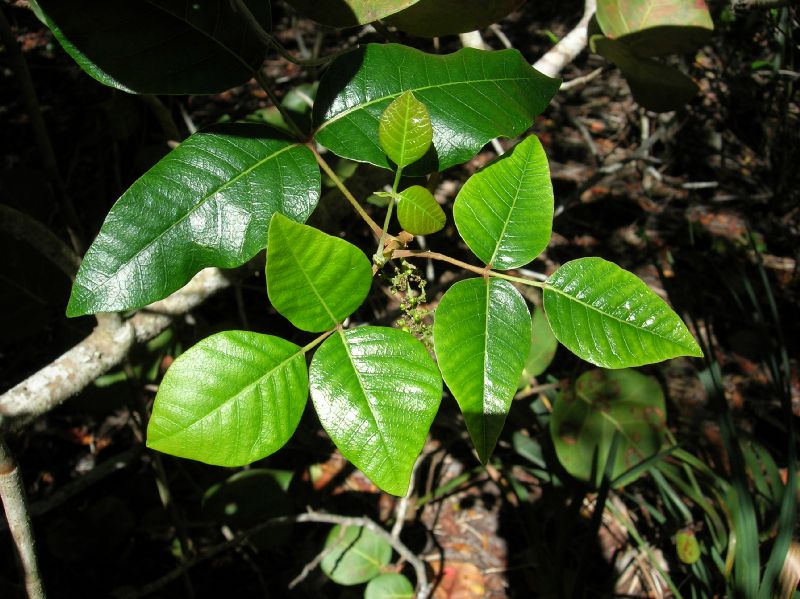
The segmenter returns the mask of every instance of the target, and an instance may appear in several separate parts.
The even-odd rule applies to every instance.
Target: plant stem
[[[306,140],[308,136],[296,124],[286,109],[279,100],[272,90],[271,83],[266,75],[260,69],[255,72],[255,78],[260,87],[263,89],[273,104],[280,113],[291,132],[298,140]]]
[[[383,231],[379,225],[369,216],[353,195],[317,150],[313,143],[309,143],[308,146],[310,148],[322,170],[328,175],[340,191],[350,203],[359,215],[369,226],[376,238],[380,238]]]
[[[334,328],[330,330],[323,333],[318,337],[302,348],[301,352],[305,354],[306,353],[324,341],[330,335],[338,329]]]
[[[0,495],[11,534],[19,556],[25,582],[25,586],[29,599],[45,599],[45,593],[36,557],[34,537],[22,479],[16,461],[2,438],[0,438]]]
[[[381,268],[386,262],[386,258],[384,255],[384,245],[393,210],[396,199],[397,191],[401,177],[402,171],[402,167],[398,167],[392,187],[392,197],[388,205],[386,214],[377,249],[375,254],[372,260]]]
[[[540,288],[546,288],[546,283],[525,278],[509,275],[492,270],[485,267],[481,268],[437,252],[427,251],[405,250],[396,250],[392,256],[396,258],[425,258],[443,261],[465,269],[480,275],[504,279],[509,281]]]

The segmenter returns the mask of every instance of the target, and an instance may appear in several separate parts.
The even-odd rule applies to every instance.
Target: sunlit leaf
[[[398,219],[404,230],[416,235],[429,235],[442,229],[446,221],[446,217],[441,207],[430,192],[424,187],[416,185],[403,190],[400,194],[397,210]]]
[[[314,0],[287,0],[289,4],[303,14],[320,23],[338,28],[351,27],[367,24],[386,17],[418,2],[419,0]]]
[[[675,312],[637,277],[612,263],[596,257],[578,259],[565,264],[550,277],[544,290],[544,306],[553,332],[559,341],[582,359],[604,368],[621,368],[653,363],[680,356],[703,356],[702,352],[689,331]]]
[[[532,329],[531,348],[525,365],[520,383],[520,387],[530,384],[530,379],[540,376],[548,367],[554,358],[558,345],[558,341],[554,335],[547,319],[545,312],[542,308],[537,308],[534,312],[532,319]]]
[[[344,527],[339,524],[332,528],[327,537],[325,545],[326,552],[320,565],[323,572],[336,583],[342,585],[354,585],[364,583],[378,576],[391,559],[392,551],[391,545],[387,541],[366,528],[351,526]]]
[[[411,91],[406,91],[389,104],[381,116],[379,122],[378,136],[381,147],[390,159],[399,167],[405,167],[422,158],[431,146],[433,133],[431,122],[427,109],[424,104],[418,101]]]
[[[409,580],[401,574],[395,573],[386,573],[372,579],[367,586],[365,590],[364,599],[414,599],[415,595],[413,586]]]
[[[485,28],[498,21],[523,4],[524,0],[419,0],[411,6],[387,18],[386,22],[405,32],[421,37],[432,37],[457,34]]]

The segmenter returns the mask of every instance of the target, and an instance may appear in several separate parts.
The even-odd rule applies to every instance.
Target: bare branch
[[[585,3],[583,16],[577,25],[563,38],[532,66],[547,76],[555,77],[581,53],[588,43],[587,26],[596,9],[596,0],[586,0]]]

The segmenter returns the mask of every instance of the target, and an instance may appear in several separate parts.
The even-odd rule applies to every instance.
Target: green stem
[[[381,268],[386,262],[386,258],[384,255],[384,245],[388,229],[396,198],[403,167],[398,167],[392,188],[392,198],[388,205],[386,214],[377,249],[373,258],[375,263]]]
[[[547,287],[547,283],[505,274],[485,268],[478,267],[437,252],[427,251],[403,250],[398,250],[393,253],[393,257],[400,258],[424,258],[438,260],[446,262],[483,276],[488,276],[503,279],[522,284],[537,287],[543,289]]]
[[[259,85],[266,93],[270,100],[280,113],[293,135],[299,140],[306,140],[308,135],[303,132],[294,121],[286,109],[282,105],[277,97],[271,89],[271,83],[266,75],[260,69],[255,72],[255,78]]]
[[[336,328],[330,330],[323,333],[301,349],[301,352],[304,354],[311,350],[324,341],[330,335],[338,329]]]

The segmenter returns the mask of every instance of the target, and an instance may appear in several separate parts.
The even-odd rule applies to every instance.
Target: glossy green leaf
[[[554,207],[554,197],[547,158],[537,136],[530,135],[511,150],[470,177],[458,193],[453,209],[454,220],[461,236],[476,256],[493,268],[505,270],[529,263],[545,249],[550,239]]]
[[[598,0],[596,16],[602,32],[607,36],[625,43],[636,54],[643,56],[658,56],[693,51],[708,41],[713,30],[713,23],[707,6],[704,0]]]
[[[295,9],[317,22],[337,28],[352,27],[373,22],[386,17],[418,2],[419,0],[314,0],[287,0]]]
[[[303,413],[308,394],[308,378],[304,354],[298,346],[277,337],[242,331],[227,331],[204,339],[177,358],[165,375],[157,393],[147,432],[147,446],[158,451],[221,466],[243,466],[271,454],[281,448],[293,434]]]
[[[431,122],[427,109],[424,104],[418,101],[410,91],[406,91],[389,104],[379,119],[378,137],[380,145],[388,157],[399,167],[405,167],[415,162],[424,156],[431,146],[433,133]]]
[[[414,589],[411,583],[406,577],[401,574],[395,573],[386,573],[373,578],[368,584],[365,590],[364,599],[414,599],[415,595]]]
[[[537,308],[534,312],[532,319],[532,329],[531,348],[525,363],[519,387],[529,384],[532,378],[540,376],[548,367],[554,358],[558,345],[558,341],[554,335],[547,319],[545,311],[541,308]]]
[[[296,223],[276,213],[270,224],[267,252],[266,274],[268,295],[274,308],[300,329],[311,332],[321,332],[333,328],[359,307],[366,297],[371,286],[372,274],[371,264],[364,253],[351,243],[324,233],[313,227]]]
[[[326,553],[322,560],[320,567],[324,573],[336,583],[342,585],[355,585],[369,581],[379,575],[391,559],[392,551],[391,545],[384,539],[366,528],[352,526],[344,527],[337,525],[332,528],[327,537],[325,545]]]
[[[403,190],[400,194],[397,210],[397,217],[404,230],[416,235],[427,235],[432,234],[442,229],[446,222],[446,217],[441,207],[427,188],[416,185]]]
[[[189,138],[150,169],[127,190],[112,208],[97,237],[85,256],[75,282],[67,311],[68,316],[138,308],[165,297],[185,284],[201,269],[208,266],[230,268],[242,265],[266,246],[268,225],[273,214],[279,212],[294,220],[305,221],[316,205],[320,191],[320,174],[313,155],[306,146],[280,137],[271,127],[251,124],[227,124],[212,127]]]
[[[524,0],[420,0],[412,6],[387,18],[387,23],[413,35],[425,37],[432,37],[457,34],[484,28],[498,21],[523,4]]]
[[[531,332],[531,318],[524,300],[517,290],[508,282],[494,278],[490,279],[476,278],[457,282],[444,294],[435,314],[434,325],[434,342],[437,357],[443,378],[459,405],[480,460],[486,463],[494,448],[503,426],[530,348]]]
[[[264,59],[266,49],[244,20],[228,3],[215,0],[149,0],[145,2],[129,2],[101,0],[37,0],[44,21],[68,54],[90,75],[102,83],[130,92],[160,94],[200,94],[220,92],[248,81]],[[270,6],[267,0],[246,0],[249,9],[263,27],[270,29]]]
[[[644,460],[658,453],[663,443],[666,424],[665,405],[663,393],[656,379],[631,370],[605,370],[595,369],[582,374],[573,386],[564,391],[555,402],[550,421],[550,432],[559,461],[573,477],[600,484],[614,435],[620,433],[610,479],[615,479]]]
[[[610,262],[595,257],[578,259],[565,264],[550,277],[544,290],[544,306],[553,332],[560,342],[582,359],[604,368],[621,368],[653,363],[680,356],[702,357],[702,351],[678,315],[640,279],[631,273]]]
[[[345,457],[360,469],[385,492],[400,496],[406,493],[414,463],[423,447],[429,429],[441,401],[442,381],[438,370],[424,346],[409,333],[396,329],[368,326],[338,332],[329,337],[316,352],[310,367],[310,381],[311,397],[322,425]]]
[[[532,68],[517,50],[489,52],[466,48],[449,55],[434,55],[396,44],[370,44],[336,59],[321,82],[314,108],[314,122],[317,127],[316,140],[340,156],[386,168],[392,168],[378,141],[379,120],[386,107],[405,91],[411,91],[428,109],[433,126],[433,148],[422,160],[409,167],[409,173],[442,170],[470,159],[489,141],[498,136],[513,137],[529,129],[536,115],[542,112],[558,89],[559,81],[545,76]]]
[[[635,53],[623,42],[600,36],[594,36],[591,40],[593,49],[619,67],[628,82],[634,99],[644,108],[657,112],[664,112],[679,109],[689,102],[698,92],[698,87],[689,77],[676,68],[661,63],[653,59],[640,56]]]

